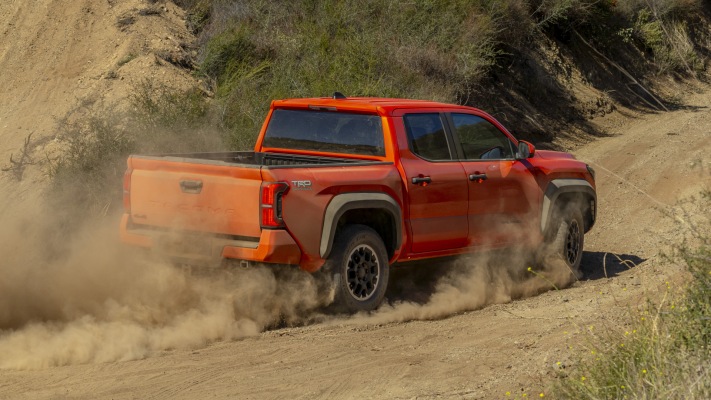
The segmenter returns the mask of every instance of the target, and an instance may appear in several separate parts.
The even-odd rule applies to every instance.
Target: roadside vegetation
[[[208,79],[216,95],[216,106],[221,109],[222,123],[229,132],[228,145],[234,148],[245,148],[252,143],[272,98],[326,96],[336,91],[352,96],[373,96],[419,98],[475,105],[506,114],[529,104],[559,102],[560,98],[546,99],[546,95],[566,97],[545,82],[562,79],[553,71],[539,72],[545,62],[527,53],[551,39],[572,49],[583,48],[574,61],[585,65],[597,50],[640,79],[666,73],[693,77],[705,68],[700,45],[704,29],[698,16],[703,7],[700,0],[441,0],[406,2],[375,0],[358,0],[343,2],[326,2],[307,0],[288,2],[216,0],[181,0],[188,13],[191,26],[199,38],[198,74]],[[501,83],[512,87],[521,104],[507,103]],[[527,132],[543,128],[528,125],[521,114],[519,120],[507,121],[512,127],[521,126]],[[601,75],[600,80],[625,80],[616,69],[617,76]],[[518,83],[507,75],[524,75],[529,82]],[[534,65],[515,65],[522,58]],[[560,122],[571,115],[552,116]],[[611,65],[596,65],[600,69],[614,69]],[[623,96],[636,97],[636,92],[623,94]],[[582,37],[591,49],[581,44]]]
[[[707,215],[705,220],[692,226],[691,244],[683,244],[677,247],[676,252],[667,262],[685,265],[689,275],[684,282],[667,282],[659,298],[650,301],[645,309],[631,311],[628,326],[601,328],[601,335],[589,330],[590,340],[587,344],[588,351],[577,366],[562,380],[554,391],[555,398],[578,399],[711,399],[711,238],[708,233],[711,220]],[[706,191],[700,201],[708,207],[711,203],[711,192]]]

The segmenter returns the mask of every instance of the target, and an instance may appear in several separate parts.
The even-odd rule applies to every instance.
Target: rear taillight
[[[285,182],[263,182],[261,188],[261,197],[260,201],[261,219],[261,228],[284,228],[284,223],[282,219],[282,197],[289,189],[289,185]]]
[[[132,169],[128,168],[124,173],[123,184],[123,205],[125,212],[130,214],[131,208],[130,199],[130,195],[131,179]]]

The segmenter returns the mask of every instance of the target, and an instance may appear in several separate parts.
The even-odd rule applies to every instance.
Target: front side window
[[[381,156],[385,156],[384,139],[381,120],[380,116],[342,112],[307,110],[298,110],[276,109],[272,114],[263,142],[263,146],[267,147],[351,154]]]
[[[452,114],[452,118],[457,135],[461,144],[465,159],[470,160],[505,159],[510,159],[514,158],[513,146],[511,140],[495,126],[484,118],[475,115],[465,114]]]
[[[410,114],[404,116],[404,123],[408,134],[411,150],[416,154],[425,159],[436,161],[452,159],[445,132],[443,123],[439,114],[435,113],[429,114]]]

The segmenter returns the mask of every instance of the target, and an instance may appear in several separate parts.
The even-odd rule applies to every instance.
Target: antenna
[[[332,98],[335,99],[347,99],[347,97],[343,94],[340,92],[337,91],[333,93]]]

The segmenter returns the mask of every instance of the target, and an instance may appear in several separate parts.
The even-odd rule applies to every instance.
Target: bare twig
[[[536,27],[542,27],[562,16],[571,8],[571,4],[559,3],[563,5],[556,7],[554,1],[552,5],[552,10],[545,11],[544,7],[551,6],[548,1],[544,0],[540,4],[530,16],[532,19],[537,14],[543,14],[544,16],[542,20],[536,23]],[[576,6],[581,12],[587,13],[601,1],[597,0],[590,3],[583,3]]]
[[[659,318],[662,313],[661,309],[666,301],[669,293],[670,292],[666,291],[661,302],[658,305],[656,314],[654,317],[652,327],[652,332],[653,338],[658,335],[658,322]]]
[[[618,255],[614,253],[606,252],[605,253],[603,257],[603,270],[605,278],[609,278],[607,270],[607,258],[608,254],[610,254],[616,258],[619,264],[623,265],[627,268],[630,269],[637,266],[638,265],[631,260],[623,259]]]
[[[611,60],[603,54],[601,53],[581,36],[577,31],[578,30],[573,29],[573,33],[588,47],[596,54],[602,58],[621,72],[634,84],[640,88],[656,102],[660,107],[666,111],[670,110],[655,96],[648,90],[636,79],[626,70],[618,64]]]
[[[614,253],[612,253],[617,259],[620,264],[623,265],[629,269],[636,267],[638,265],[631,260],[624,259],[624,260],[618,255]]]
[[[32,132],[25,138],[23,147],[20,152],[18,160],[15,160],[13,154],[10,155],[10,164],[2,168],[2,172],[11,172],[15,175],[16,179],[21,180],[26,166],[29,165],[34,165],[34,161],[31,156],[31,142]]]

